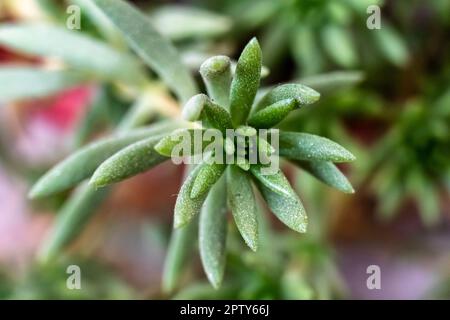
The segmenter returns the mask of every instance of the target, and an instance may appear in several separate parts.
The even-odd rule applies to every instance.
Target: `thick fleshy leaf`
[[[341,66],[349,68],[354,66],[357,64],[358,60],[357,54],[350,34],[348,30],[343,27],[338,26],[330,24],[324,27],[322,31],[322,42],[325,49],[328,55],[332,58],[334,62]]]
[[[289,193],[289,196],[284,196],[273,191],[260,182],[257,183],[260,190],[271,211],[278,217],[278,219],[290,228],[301,233],[305,233],[307,229],[307,218],[305,210],[300,200],[284,175],[282,175],[282,181],[280,181],[280,186]]]
[[[199,225],[199,250],[203,268],[210,282],[215,288],[219,288],[222,282],[225,270],[227,222],[226,182],[225,175],[211,188],[200,214]]]
[[[197,232],[197,223],[191,223],[179,229],[173,230],[170,240],[164,264],[162,279],[162,288],[165,293],[170,293],[175,289],[181,278],[188,262],[191,254],[195,246],[195,240]]]
[[[121,52],[117,51],[103,43],[75,31],[71,31],[64,28],[51,25],[39,24],[9,24],[0,27],[0,44],[24,53],[40,56],[52,57],[56,57],[60,59],[78,70],[95,77],[122,81],[127,83],[140,84],[145,80],[145,76],[138,62],[131,56]]]
[[[262,184],[268,188],[272,191],[281,195],[287,197],[291,196],[291,192],[290,189],[285,190],[285,178],[283,173],[279,169],[276,173],[270,174],[265,174],[261,170],[263,166],[257,165],[252,165],[250,170],[254,177]]]
[[[263,109],[251,116],[248,122],[250,125],[256,128],[270,128],[274,126],[280,122],[293,110],[298,106],[297,99],[285,99],[277,102]]]
[[[364,79],[364,74],[359,71],[336,71],[323,74],[316,75],[301,79],[299,82],[320,92],[323,94],[326,93],[332,93],[355,86],[359,83]]]
[[[210,58],[203,63],[200,68],[200,73],[206,86],[208,94],[217,104],[225,108],[229,109],[230,90],[232,78],[231,65],[230,59],[225,56],[216,56]]]
[[[155,26],[164,36],[174,40],[181,40],[197,38],[207,38],[219,36],[229,31],[232,26],[232,22],[230,18],[203,9],[195,8],[189,6],[171,5],[166,5],[156,10],[152,15]]]
[[[172,89],[182,101],[186,101],[191,97],[196,94],[197,88],[193,78],[187,69],[183,64],[176,49],[168,40],[161,36],[152,24],[149,18],[139,11],[133,6],[122,0],[93,0],[96,5],[105,13],[122,33],[130,46],[164,81],[168,87]]]
[[[230,99],[230,109],[232,121],[235,126],[242,124],[246,121],[258,89],[260,80],[262,61],[262,56],[261,49],[257,40],[254,37],[247,45],[242,52],[237,65],[235,74],[231,84]]]
[[[280,131],[279,138],[280,147],[279,154],[281,156],[297,160],[318,161],[345,162],[355,161],[355,157],[347,150],[338,144],[326,138],[306,133],[288,132]]]
[[[191,194],[191,198],[195,199],[203,195],[210,190],[213,185],[219,180],[223,173],[226,168],[226,165],[213,162],[202,167],[195,179],[192,187]]]
[[[204,129],[178,129],[171,134],[161,139],[155,146],[155,150],[161,154],[167,157],[184,157],[197,155],[202,153],[209,144],[214,143],[212,142],[206,141],[202,138],[205,131]],[[198,144],[199,141],[202,144]]]
[[[345,193],[353,193],[355,192],[352,186],[345,176],[332,162],[320,161],[315,161],[311,162],[305,161],[294,161],[294,163],[311,174],[313,176],[322,182],[329,186],[337,189]]]
[[[134,130],[118,135],[100,140],[90,144],[84,147],[67,158],[55,166],[37,181],[31,190],[29,196],[32,198],[44,197],[67,189],[87,178],[91,176],[98,166],[107,159],[123,148],[137,141],[172,130],[179,125],[175,122],[165,122],[147,128]]]
[[[209,100],[205,103],[204,112],[208,125],[219,130],[224,134],[226,133],[226,129],[230,129],[233,128],[231,117],[228,111],[224,108],[216,104]]]
[[[58,92],[69,87],[74,86],[85,80],[80,74],[67,71],[48,71],[35,68],[16,66],[18,67],[0,67],[0,102],[7,102],[15,100],[34,98],[44,97]]]
[[[194,170],[192,170],[187,178],[184,182],[180,190],[176,201],[174,213],[174,228],[180,228],[190,223],[193,218],[198,215],[206,198],[207,194],[206,193],[193,199],[191,196],[192,189],[196,179],[199,173],[207,164],[205,161],[197,166]]]
[[[320,94],[314,90],[306,86],[299,84],[284,84],[274,88],[264,95],[262,99],[260,100],[252,111],[252,114],[254,114],[262,109],[282,100],[291,99],[295,99],[299,105],[306,105],[311,104],[315,102],[320,99]]]
[[[118,182],[143,172],[167,160],[168,158],[158,153],[154,148],[162,137],[162,135],[143,140],[130,145],[112,156],[100,165],[94,173],[90,181],[90,184],[96,187],[101,187]]]
[[[236,166],[232,165],[228,166],[227,179],[227,188],[228,200],[230,208],[234,217],[235,222],[246,244],[254,251],[256,251],[258,247],[258,227],[257,208],[251,182],[246,173]]]
[[[82,230],[89,219],[95,212],[98,207],[109,192],[107,188],[98,191],[86,184],[84,184],[78,188],[74,194],[64,205],[58,214],[55,223],[44,241],[43,245],[40,249],[39,255],[39,259],[44,262],[53,258]]]

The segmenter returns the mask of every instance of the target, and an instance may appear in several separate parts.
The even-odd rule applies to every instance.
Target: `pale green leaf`
[[[290,197],[291,193],[290,189],[285,190],[285,178],[283,173],[278,169],[276,173],[269,174],[265,174],[261,171],[263,167],[259,165],[254,165],[249,169],[253,175],[259,182],[272,191],[286,197]]]
[[[298,106],[297,99],[286,99],[277,102],[263,109],[252,115],[248,121],[249,125],[250,125],[256,128],[270,128],[274,126],[280,122],[293,110]]]
[[[339,26],[330,24],[324,27],[321,34],[322,38],[322,42],[325,49],[328,55],[332,58],[334,62],[341,66],[348,68],[355,66],[358,62],[358,58],[356,48],[354,47],[352,38],[349,30],[344,27]]]

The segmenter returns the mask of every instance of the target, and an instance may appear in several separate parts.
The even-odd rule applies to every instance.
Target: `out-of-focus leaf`
[[[356,50],[353,45],[352,38],[348,30],[343,27],[338,26],[329,24],[323,28],[322,33],[322,43],[331,59],[332,58],[334,62],[341,66],[348,68],[355,66],[358,62]]]
[[[180,190],[176,201],[174,213],[174,228],[180,228],[190,223],[193,218],[198,215],[205,200],[208,193],[204,193],[203,195],[193,199],[191,196],[192,189],[197,176],[202,169],[203,168],[208,165],[205,159],[205,162],[201,163],[193,170],[192,170],[187,178],[184,182]]]
[[[379,30],[375,30],[371,32],[374,36],[375,40],[378,44],[379,48],[384,55],[388,61],[397,66],[401,66],[405,65],[409,58],[409,55],[407,46],[401,37],[393,28],[388,25],[383,24],[382,28]]]
[[[133,84],[142,84],[145,80],[145,76],[138,62],[132,56],[119,52],[105,44],[85,35],[56,26],[43,24],[7,24],[0,26],[0,44],[18,51],[33,55],[59,58],[74,68],[94,77],[99,77],[103,79],[111,79]]]
[[[257,40],[254,37],[247,45],[242,52],[237,65],[235,74],[231,84],[230,99],[230,111],[233,125],[237,126],[245,122],[249,113],[259,86],[260,80],[262,61],[262,56],[261,49]]]
[[[197,92],[197,87],[193,78],[182,62],[175,47],[166,39],[159,34],[156,30],[148,17],[126,2],[122,0],[93,0],[98,7],[107,15],[120,31],[122,31],[127,41],[134,51],[163,79],[167,86],[173,90],[182,101],[186,101]]]
[[[298,106],[297,99],[286,99],[277,102],[263,109],[252,115],[248,121],[249,125],[250,125],[256,128],[270,128],[274,126],[280,122],[293,110]]]
[[[191,223],[179,229],[173,230],[167,251],[167,255],[165,260],[162,281],[162,288],[164,292],[169,293],[175,289],[183,273],[182,271],[186,268],[186,264],[194,247],[197,230],[197,223]]]
[[[292,42],[291,49],[293,53],[293,57],[301,68],[302,75],[308,75],[315,74],[321,70],[323,66],[323,58],[321,52],[318,47],[314,34],[310,27],[306,26],[297,26],[294,30],[292,34]]]
[[[296,160],[320,161],[343,162],[355,161],[355,157],[347,150],[338,144],[328,139],[314,135],[305,133],[289,132],[281,131],[279,135],[280,148],[279,155]]]
[[[118,182],[143,172],[167,160],[167,157],[163,156],[157,152],[154,148],[162,137],[161,135],[159,136],[155,136],[132,144],[115,154],[100,165],[94,173],[90,181],[90,184],[96,187],[101,187]]]
[[[314,161],[310,162],[306,161],[294,161],[295,165],[296,164],[308,172],[313,176],[324,183],[329,186],[337,189],[345,193],[354,193],[354,189],[343,173],[331,162],[321,161]]]
[[[58,215],[56,221],[39,252],[39,259],[42,261],[47,261],[55,257],[56,254],[63,248],[81,231],[88,220],[89,216],[96,210],[108,193],[108,189],[105,189],[98,191],[86,184],[84,184],[76,190],[75,194],[64,204],[64,206]]]
[[[339,91],[345,89],[349,88],[361,82],[364,78],[364,74],[359,71],[337,71],[328,73],[312,76],[299,80],[299,82],[303,84],[316,90],[322,94],[327,93],[334,93]]]
[[[307,218],[305,210],[300,200],[290,185],[288,181],[283,175],[283,182],[280,182],[280,187],[289,192],[290,196],[283,196],[278,193],[274,192],[263,184],[259,182],[258,185],[259,189],[272,212],[278,217],[278,219],[290,228],[301,233],[305,233],[307,229]]]
[[[200,214],[199,225],[199,247],[202,264],[209,281],[216,289],[220,287],[223,279],[225,268],[227,224],[227,212],[226,189],[226,180],[223,176],[211,189]]]
[[[223,173],[226,168],[226,165],[213,162],[202,167],[195,179],[192,187],[191,194],[191,198],[195,199],[196,198],[202,196],[211,189],[214,184],[219,180]]]
[[[246,173],[242,171],[239,167],[232,165],[228,166],[227,179],[227,183],[228,201],[238,229],[247,245],[254,251],[256,251],[258,247],[258,228],[257,207],[254,196],[250,179],[248,178]]]
[[[306,105],[311,104],[315,102],[320,99],[320,94],[314,90],[306,86],[299,84],[284,84],[274,88],[267,92],[257,104],[252,111],[252,115],[253,114],[264,108],[273,104],[279,101],[289,99],[296,99],[299,105]]]
[[[219,36],[229,31],[232,26],[232,22],[228,17],[202,9],[192,7],[177,5],[166,5],[153,12],[152,17],[155,26],[161,34],[173,40],[181,40],[197,38],[207,38]]]
[[[0,101],[7,102],[15,100],[35,98],[44,97],[58,92],[69,87],[74,86],[85,80],[80,74],[67,71],[49,71],[28,67],[0,67]]]
[[[123,148],[137,141],[172,130],[179,125],[175,122],[170,121],[162,123],[143,129],[138,129],[94,142],[84,147],[67,158],[55,166],[37,181],[31,190],[29,196],[33,198],[43,197],[66,189],[71,187],[90,176],[100,164]]]

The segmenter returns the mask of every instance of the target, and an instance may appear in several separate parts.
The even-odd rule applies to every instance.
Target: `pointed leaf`
[[[291,192],[290,188],[285,190],[285,178],[283,173],[279,170],[273,174],[264,174],[261,172],[262,166],[258,165],[253,165],[250,169],[251,172],[256,179],[265,186],[272,191],[281,195],[287,197],[291,196]]]
[[[306,105],[311,104],[315,102],[320,99],[320,94],[314,90],[306,86],[299,84],[285,84],[278,86],[266,93],[263,97],[257,104],[252,112],[254,114],[262,109],[282,100],[291,99],[296,99],[299,105]]]
[[[138,174],[144,172],[168,159],[168,158],[158,153],[154,148],[162,137],[162,135],[143,140],[130,145],[112,156],[101,164],[94,173],[90,181],[90,184],[96,187],[101,187],[121,181]]]
[[[270,128],[274,126],[280,122],[293,110],[298,106],[297,100],[293,99],[286,99],[277,102],[259,111],[250,117],[248,124],[256,128]]]
[[[140,84],[145,80],[145,76],[138,62],[132,56],[119,52],[105,44],[87,36],[74,31],[70,31],[64,28],[51,25],[39,24],[9,24],[0,27],[0,44],[21,52],[34,55],[59,58],[71,66],[90,75],[98,76],[103,79],[110,79],[122,81],[127,83]]]
[[[254,37],[244,49],[238,61],[235,74],[231,84],[230,101],[230,109],[232,121],[235,126],[242,124],[246,121],[259,86],[260,80],[262,60],[262,53],[258,41]]]
[[[146,128],[133,130],[126,133],[103,139],[87,145],[58,164],[50,170],[36,182],[29,194],[30,198],[44,197],[69,188],[91,176],[98,166],[107,159],[123,148],[137,141],[156,135],[172,130],[179,125],[175,122],[165,122]]]
[[[207,197],[204,205],[201,211],[199,223],[199,247],[202,264],[209,281],[216,289],[220,287],[223,279],[225,268],[227,224],[227,213],[226,190],[226,180],[223,176],[212,188]]]
[[[210,126],[219,130],[224,134],[226,133],[226,129],[230,129],[233,128],[231,117],[228,111],[224,108],[216,104],[209,100],[206,103],[204,107],[204,113],[206,117],[207,122]]]
[[[202,167],[195,179],[192,187],[191,194],[191,198],[194,199],[204,195],[220,178],[227,166],[223,164],[214,163],[210,163]]]
[[[133,50],[163,79],[167,86],[173,90],[182,101],[186,101],[191,97],[196,94],[197,88],[193,78],[187,69],[183,64],[175,47],[166,39],[159,34],[151,23],[150,19],[140,12],[133,6],[122,0],[93,0],[96,5],[105,13],[122,33]]]
[[[16,66],[18,67],[0,67],[0,102],[6,102],[23,99],[36,98],[45,97],[58,92],[69,87],[72,87],[86,80],[84,77],[77,73],[66,71],[48,71],[35,68]]]
[[[284,196],[271,190],[262,183],[258,182],[258,187],[271,210],[278,218],[281,221],[290,228],[301,233],[305,233],[307,229],[307,218],[305,210],[300,200],[290,185],[287,179],[282,174],[282,181],[279,185],[285,190],[289,192],[289,196]]]
[[[204,150],[211,142],[203,140],[204,129],[179,129],[174,131],[169,135],[161,139],[155,146],[155,150],[161,154],[167,157],[183,157],[196,155],[201,154]],[[178,150],[184,152],[181,154],[175,154],[175,150],[176,146]],[[195,143],[199,141],[202,143],[199,148]],[[179,148],[181,146],[187,146],[183,149]]]
[[[338,144],[328,139],[318,136],[306,133],[288,132],[281,131],[279,135],[280,149],[279,154],[281,156],[297,160],[320,161],[345,162],[354,161],[355,157],[347,150]]]
[[[256,251],[258,247],[258,230],[257,207],[254,196],[250,179],[248,178],[246,173],[242,171],[239,167],[232,165],[228,166],[227,179],[227,186],[228,200],[230,208],[234,217],[235,222],[246,244],[254,251]]]
[[[294,163],[300,167],[305,170],[313,176],[324,183],[329,186],[337,189],[345,193],[350,193],[350,194],[355,192],[352,186],[345,176],[332,162],[320,161],[315,161],[311,162],[305,161],[294,161]]]

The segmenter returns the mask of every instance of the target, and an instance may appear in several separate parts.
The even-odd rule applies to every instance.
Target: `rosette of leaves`
[[[265,57],[265,64],[271,68],[289,56],[295,61],[302,75],[310,75],[326,70],[330,62],[342,68],[353,68],[359,66],[366,66],[370,63],[379,64],[381,58],[401,68],[408,60],[409,56],[407,47],[399,33],[387,20],[383,15],[382,29],[369,30],[366,26],[366,22],[369,17],[367,10],[369,6],[382,6],[385,1],[337,0],[326,1],[282,0],[278,1],[264,0],[248,0],[239,2],[229,1],[227,8],[232,16],[236,17],[237,29],[240,33],[242,29],[253,30],[258,29],[262,30],[261,42]]]
[[[406,199],[413,199],[417,206],[423,223],[428,226],[436,225],[440,219],[440,192],[449,192],[450,182],[450,121],[450,92],[448,91],[434,99],[420,99],[412,101],[406,104],[396,123],[391,130],[374,148],[373,155],[362,168],[363,172],[359,175],[365,180],[369,179],[372,188],[379,198],[379,214],[386,219],[394,217]]]
[[[215,288],[221,285],[225,267],[227,216],[227,206],[231,209],[237,227],[247,245],[256,252],[258,246],[258,223],[256,202],[252,186],[254,181],[271,210],[282,222],[295,231],[306,232],[307,219],[304,207],[281,170],[271,174],[264,174],[262,163],[251,163],[249,157],[251,153],[249,143],[244,153],[239,153],[234,141],[227,140],[226,129],[232,129],[245,138],[256,137],[258,151],[268,155],[273,151],[269,141],[258,135],[257,129],[271,129],[293,110],[313,103],[320,98],[317,92],[301,84],[288,84],[277,86],[255,102],[260,82],[262,59],[261,51],[257,39],[252,39],[244,49],[237,63],[236,71],[232,75],[230,59],[224,56],[213,57],[205,62],[200,70],[209,95],[201,94],[193,96],[185,105],[182,115],[189,121],[201,120],[205,127],[176,130],[165,137],[154,138],[151,143],[139,143],[123,149],[100,165],[91,178],[91,184],[101,187],[124,179],[147,169],[148,158],[168,159],[185,136],[193,137],[206,128],[213,128],[222,134],[223,148],[220,152],[235,158],[235,165],[208,161],[206,146],[198,151],[206,157],[189,174],[179,192],[174,213],[174,228],[185,231],[189,230],[198,216],[199,221],[198,234],[201,260],[208,278]],[[345,192],[353,192],[351,185],[332,162],[354,161],[354,156],[340,145],[325,138],[305,133],[279,132],[280,155],[296,162],[324,182]],[[181,233],[183,241],[173,240],[181,246],[175,245],[173,250],[184,250],[189,238]],[[169,249],[169,260],[178,258],[182,253],[172,254]],[[196,152],[193,144],[190,152]]]

